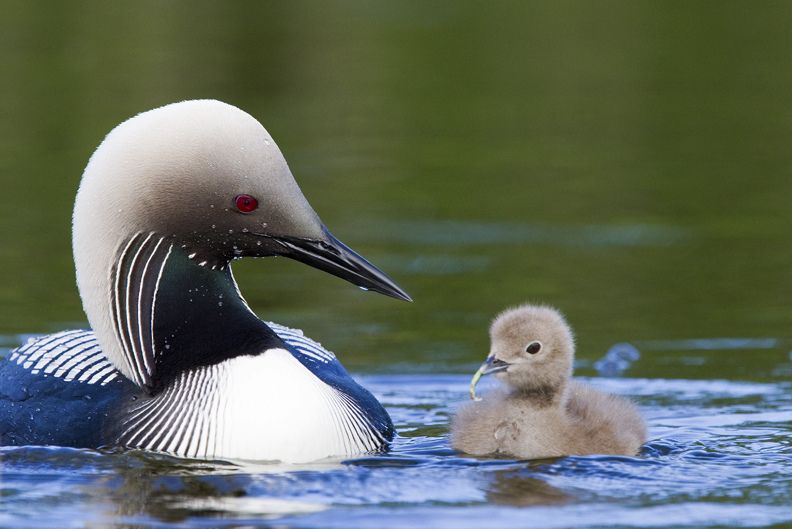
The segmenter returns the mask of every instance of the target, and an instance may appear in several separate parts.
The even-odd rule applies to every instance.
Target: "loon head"
[[[176,103],[139,114],[114,128],[93,154],[83,174],[73,214],[73,245],[78,285],[86,313],[108,358],[127,376],[141,385],[149,384],[156,374],[159,357],[166,355],[168,329],[161,322],[168,319],[164,313],[178,311],[179,307],[164,307],[163,288],[167,282],[209,291],[231,278],[229,264],[234,258],[277,256],[290,257],[347,280],[360,287],[409,301],[410,297],[387,276],[332,235],[304,197],[276,143],[257,120],[236,107],[212,99]],[[170,298],[179,294],[174,287]]]

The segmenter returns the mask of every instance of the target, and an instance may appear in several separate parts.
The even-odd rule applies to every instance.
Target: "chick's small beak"
[[[511,364],[502,360],[498,359],[495,355],[489,355],[484,363],[480,366],[479,370],[483,376],[484,375],[503,370],[507,369]]]
[[[482,399],[476,396],[475,388],[480,378],[484,375],[507,369],[511,364],[498,359],[494,354],[490,354],[485,361],[479,368],[474,375],[471,381],[469,391],[471,400],[477,401]]]

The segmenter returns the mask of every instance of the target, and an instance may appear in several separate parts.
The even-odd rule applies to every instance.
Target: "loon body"
[[[74,211],[74,248],[79,290],[92,330],[66,331],[29,341],[0,363],[0,445],[51,445],[81,447],[121,446],[163,452],[183,457],[267,460],[298,462],[384,450],[394,434],[387,412],[371,394],[353,380],[333,354],[298,331],[258,319],[242,297],[229,267],[233,258],[283,255],[343,278],[364,288],[409,301],[409,297],[378,269],[336,239],[324,226],[302,195],[276,145],[256,120],[237,108],[215,101],[184,101],[141,114],[116,127],[92,156],[83,176]]]

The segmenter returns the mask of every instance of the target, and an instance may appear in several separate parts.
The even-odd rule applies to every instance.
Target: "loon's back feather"
[[[104,386],[119,377],[125,377],[109,361],[102,352],[94,332],[89,330],[69,330],[29,339],[26,343],[12,351],[8,360],[20,366],[31,375],[60,378],[65,382],[75,381]],[[304,362],[313,362],[331,367],[335,364],[343,369],[340,363],[332,352],[325,349],[317,342],[305,336],[301,330],[291,328],[271,322],[267,322],[268,326],[278,334],[280,338],[305,358],[297,358]],[[0,389],[4,386],[5,376],[0,382]]]

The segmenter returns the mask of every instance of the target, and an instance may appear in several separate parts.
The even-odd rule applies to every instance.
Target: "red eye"
[[[245,194],[240,194],[235,197],[234,200],[235,205],[238,210],[243,213],[250,213],[254,211],[258,208],[258,203],[257,199],[249,195]]]

